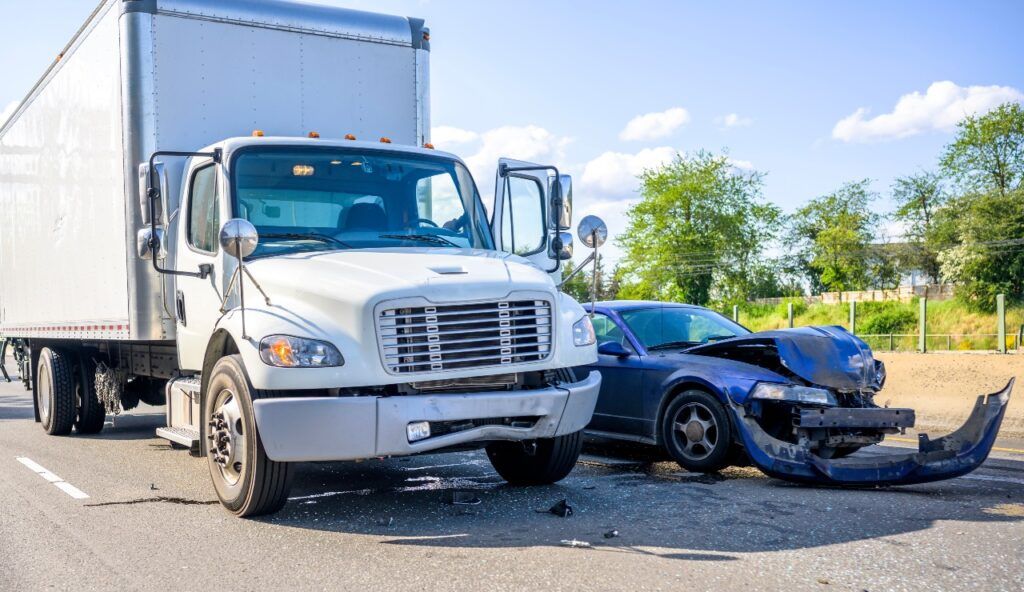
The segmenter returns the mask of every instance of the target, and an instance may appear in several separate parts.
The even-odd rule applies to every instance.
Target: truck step
[[[189,427],[161,427],[156,429],[156,435],[169,441],[182,446],[188,448],[193,455],[198,454],[199,450],[200,435],[199,431]]]

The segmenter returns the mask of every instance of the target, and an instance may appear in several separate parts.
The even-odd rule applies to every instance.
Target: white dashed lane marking
[[[16,460],[51,483],[74,499],[88,499],[89,497],[86,493],[77,488],[32,460],[25,457],[17,457]]]

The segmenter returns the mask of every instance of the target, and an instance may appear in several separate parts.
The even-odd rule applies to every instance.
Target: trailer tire
[[[255,423],[253,401],[268,396],[272,396],[274,392],[258,391],[250,385],[239,354],[222,357],[214,366],[203,402],[203,435],[207,438],[206,455],[215,489],[222,504],[227,510],[240,517],[250,517],[277,512],[285,505],[290,490],[293,470],[291,463],[271,461],[267,456]]]
[[[76,419],[75,381],[71,358],[62,351],[46,347],[41,350],[36,373],[36,399],[43,428],[49,435],[66,435],[70,433]]]
[[[582,449],[583,431],[552,438],[539,439],[531,443],[521,442],[495,442],[486,447],[488,458],[499,475],[512,485],[543,485],[555,483],[565,478],[575,466]]]
[[[102,431],[106,416],[106,409],[98,397],[95,388],[95,363],[84,354],[79,360],[78,368],[79,372],[79,379],[77,383],[77,399],[78,403],[77,418],[74,425],[77,433],[82,434],[96,434]]]

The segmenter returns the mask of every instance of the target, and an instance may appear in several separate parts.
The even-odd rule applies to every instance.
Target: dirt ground
[[[886,353],[876,352],[875,356],[885,362],[888,373],[887,384],[876,399],[877,404],[916,409],[918,431],[934,431],[933,436],[941,435],[960,426],[969,414],[977,396],[1000,390],[1012,376],[1018,379],[1000,433],[1002,437],[1024,439],[1024,355],[1017,354],[973,353]]]

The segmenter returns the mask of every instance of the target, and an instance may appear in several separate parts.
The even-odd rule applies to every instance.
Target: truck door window
[[[213,253],[217,252],[218,236],[220,228],[219,219],[219,202],[216,189],[216,168],[213,164],[194,171],[192,178],[189,202],[189,213],[187,233],[189,244],[196,249],[206,252]]]
[[[530,255],[538,252],[545,246],[545,230],[543,208],[543,192],[536,180],[520,177],[511,176],[506,179],[507,185],[502,220],[502,236],[504,248],[517,255]]]

